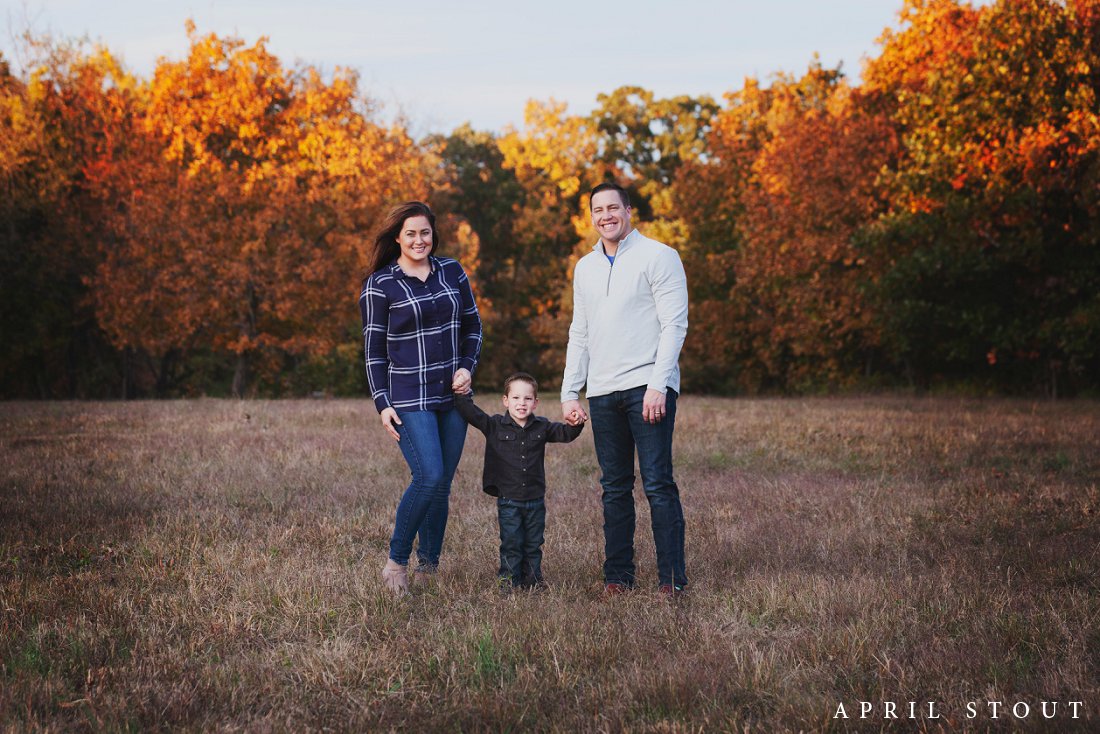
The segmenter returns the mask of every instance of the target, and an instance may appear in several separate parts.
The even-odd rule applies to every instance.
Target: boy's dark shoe
[[[608,582],[604,584],[604,591],[609,596],[616,596],[626,594],[630,592],[633,588],[626,584],[618,582]]]

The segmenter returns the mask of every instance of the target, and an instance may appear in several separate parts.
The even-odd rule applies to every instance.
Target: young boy
[[[541,565],[545,523],[545,475],[544,466],[545,444],[549,442],[571,442],[583,431],[583,422],[575,426],[550,421],[534,414],[538,401],[536,380],[530,374],[519,372],[507,378],[504,385],[503,403],[507,414],[490,416],[475,405],[470,392],[455,394],[456,408],[463,418],[486,436],[483,478],[483,491],[497,498],[500,550],[499,580],[503,588],[544,587]]]

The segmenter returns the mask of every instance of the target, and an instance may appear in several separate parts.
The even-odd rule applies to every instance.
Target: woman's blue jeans
[[[649,504],[657,561],[659,583],[686,586],[684,519],[678,488],[673,478],[672,443],[676,412],[676,392],[670,389],[666,392],[666,415],[659,423],[650,424],[643,421],[642,410],[646,386],[588,398],[594,443],[602,475],[605,547],[604,577],[607,583],[618,583],[633,587],[635,583],[634,546],[635,523],[634,488],[634,460],[636,448],[643,486]]]
[[[447,523],[451,483],[463,449],[468,425],[455,409],[443,411],[410,411],[397,413],[402,423],[396,427],[400,436],[399,446],[411,472],[411,481],[398,506],[394,530],[390,543],[389,557],[399,564],[406,565],[412,552],[413,539],[418,536],[417,555],[419,564],[433,566],[438,564]]]

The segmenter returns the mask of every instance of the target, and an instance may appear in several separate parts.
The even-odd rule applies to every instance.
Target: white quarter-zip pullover
[[[587,384],[586,395],[590,398],[641,386],[664,392],[669,388],[680,392],[679,355],[686,335],[688,323],[688,298],[685,272],[677,250],[644,236],[635,229],[620,241],[612,264],[605,255],[602,240],[576,264],[574,275],[574,312],[570,329],[561,396],[562,401],[578,399],[580,390]]]

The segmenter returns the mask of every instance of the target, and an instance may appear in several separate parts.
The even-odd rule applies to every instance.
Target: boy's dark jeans
[[[543,498],[531,500],[515,500],[502,497],[498,499],[498,521],[500,533],[500,563],[499,578],[513,586],[528,587],[543,583],[541,566],[545,524],[545,503]]]
[[[676,391],[669,389],[666,394],[666,416],[657,424],[646,423],[641,415],[646,386],[588,398],[595,448],[602,475],[605,546],[604,576],[607,583],[618,583],[633,587],[635,583],[634,546],[635,523],[634,490],[634,457],[636,448],[645,493],[649,503],[653,535],[656,548],[658,579],[661,584],[686,585],[684,519],[677,485],[673,480],[672,441],[676,412]]]

